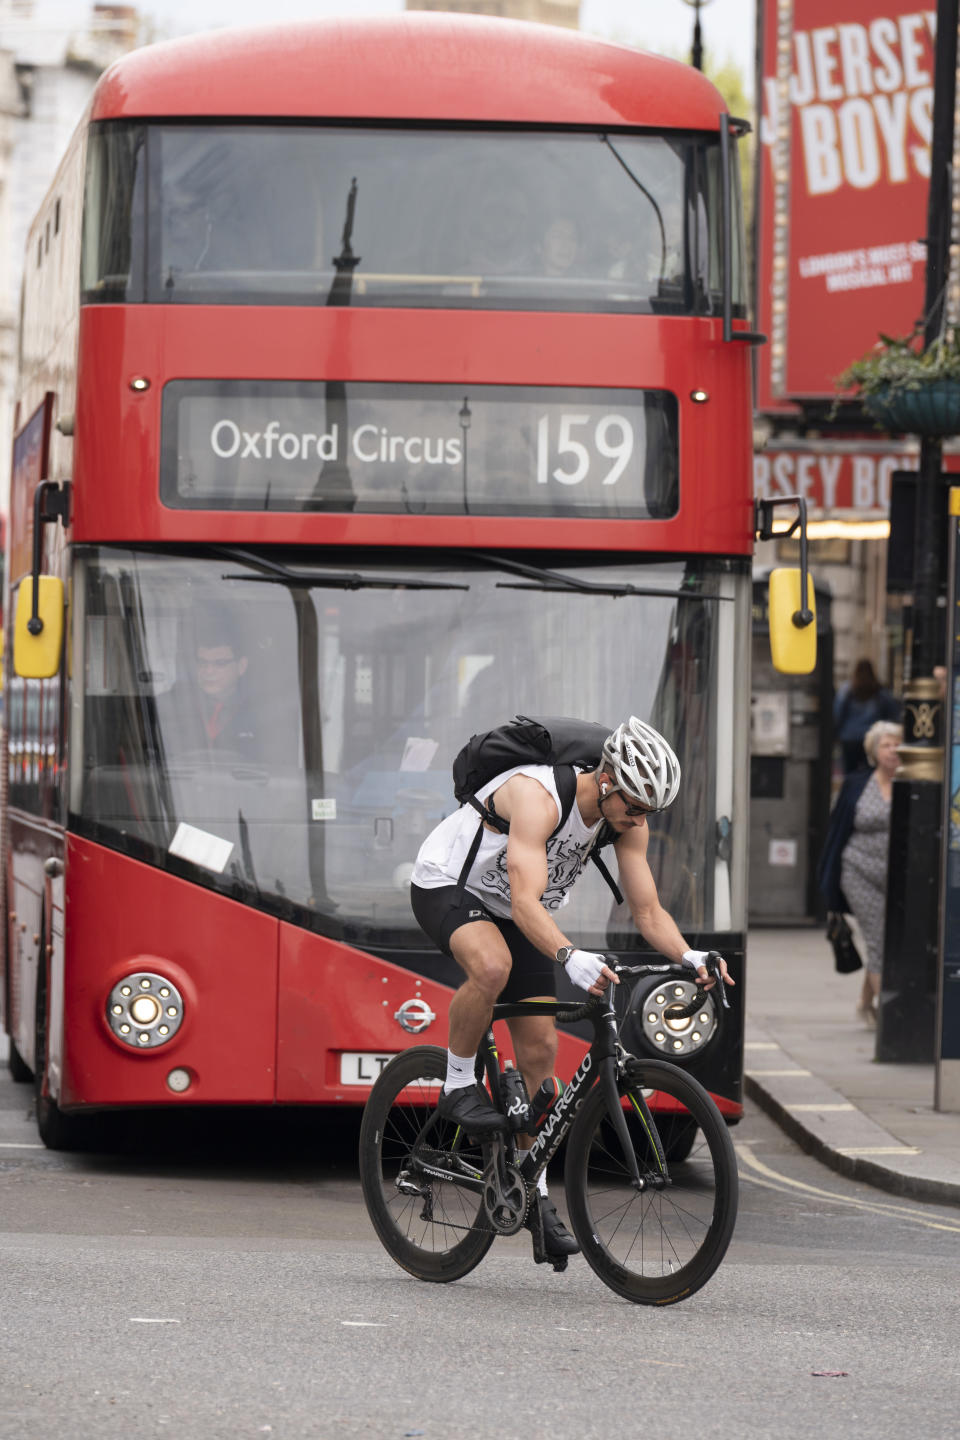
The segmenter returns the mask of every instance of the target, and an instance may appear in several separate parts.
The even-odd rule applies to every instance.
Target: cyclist
[[[656,730],[633,716],[605,739],[598,768],[577,774],[575,801],[565,823],[557,830],[561,809],[552,765],[523,764],[498,775],[477,792],[477,798],[510,827],[507,835],[487,824],[473,864],[462,886],[460,874],[477,829],[476,810],[467,804],[449,816],[424,840],[412,873],[411,896],[415,919],[433,942],[460,965],[466,976],[450,1004],[447,1073],[438,1106],[441,1114],[477,1137],[503,1130],[506,1122],[475,1078],[476,1054],[497,999],[515,1001],[556,997],[556,965],[561,963],[574,985],[597,996],[618,979],[600,955],[575,948],[553,918],[566,901],[604,822],[614,831],[620,885],[640,934],[653,948],[676,963],[687,963],[708,989],[707,952],[691,950],[660,901],[647,860],[647,816],[670,806],[679,791],[680,765],[671,747]],[[552,1016],[526,1016],[508,1021],[518,1063],[530,1096],[553,1071],[558,1041]],[[546,1251],[550,1257],[576,1253],[579,1248],[547,1198],[541,1201]],[[725,962],[720,962],[721,975],[731,984]],[[546,1196],[545,1176],[540,1179],[541,1196]]]

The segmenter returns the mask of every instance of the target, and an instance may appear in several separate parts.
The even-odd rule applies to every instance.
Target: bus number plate
[[[387,1064],[393,1057],[393,1053],[369,1052],[342,1052],[340,1056],[340,1084],[347,1086],[369,1086],[373,1084]]]

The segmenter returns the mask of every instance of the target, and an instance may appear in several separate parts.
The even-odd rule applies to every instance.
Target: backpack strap
[[[481,818],[463,865],[457,883],[457,902],[461,904],[466,886],[466,882],[479,850],[483,834],[484,824],[488,823],[502,834],[509,834],[509,822],[497,814],[492,796],[487,802],[481,802],[475,794],[467,797],[465,803],[475,809]],[[576,797],[577,771],[572,765],[559,765],[554,767],[554,775],[560,809],[560,817],[557,825],[551,833],[551,837],[565,825]]]
[[[576,797],[577,781],[578,772],[573,765],[556,765],[554,769],[554,777],[560,805],[560,819],[552,834],[556,834],[566,823],[569,817]]]
[[[497,814],[492,798],[486,803],[480,801],[475,794],[465,801],[477,811],[480,821],[468,851],[457,882],[457,902],[461,905],[467,880],[480,847],[485,823],[489,823],[502,834],[509,834],[509,823]],[[560,818],[550,838],[564,827],[576,798],[577,772],[574,766],[558,765],[553,768],[560,806]],[[617,883],[600,855],[600,849],[615,838],[614,832],[604,822],[589,855],[619,905],[623,903],[623,896]]]
[[[561,807],[561,819],[553,834],[566,823],[576,797],[577,779],[577,770],[572,766],[555,766],[554,770]],[[614,839],[615,835],[611,828],[604,822],[590,851],[590,856],[615,898],[618,905],[623,903],[623,896],[610,871],[600,856],[599,850]]]
[[[599,831],[590,853],[590,857],[602,876],[614,897],[617,904],[622,904],[624,898],[617,883],[602,858],[600,852],[603,847],[613,842],[616,838],[616,834],[608,823],[604,822]]]
[[[622,904],[624,898],[617,883],[599,853],[594,849],[591,853],[591,858],[611,891],[618,905]]]

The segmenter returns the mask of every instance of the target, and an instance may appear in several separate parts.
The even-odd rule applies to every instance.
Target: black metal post
[[[694,22],[693,39],[690,63],[693,68],[702,71],[703,67],[703,57],[702,36],[700,18],[700,11],[703,5],[709,4],[711,0],[684,0],[694,11]]]
[[[702,71],[702,39],[700,19],[700,5],[699,0],[695,0],[694,6],[695,16],[691,62],[692,67]]]
[[[932,672],[944,657],[943,613],[940,609],[940,533],[945,520],[945,494],[941,471],[942,449],[940,440],[923,436],[915,501],[913,616],[909,677],[904,689],[904,738],[900,751],[902,764],[893,784],[884,954],[875,1054],[880,1061],[933,1061],[934,1051],[938,950],[941,800],[943,765],[943,688]],[[924,345],[927,349],[940,335],[949,264],[957,52],[958,0],[938,0],[930,179],[928,206]]]

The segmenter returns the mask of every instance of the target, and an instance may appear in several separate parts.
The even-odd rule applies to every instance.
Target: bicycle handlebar
[[[708,992],[703,989],[696,974],[689,966],[665,961],[661,963],[649,962],[637,965],[624,965],[613,955],[605,955],[605,964],[619,976],[640,978],[648,976],[672,977],[697,983],[694,996],[686,1006],[677,1006],[673,1011],[677,1018],[693,1015],[703,1004]],[[586,1000],[569,1004],[562,1002],[543,1002],[546,1007],[541,1013],[549,1014],[559,1023],[572,1024],[597,1015],[607,1006],[611,995],[609,989],[602,994],[589,996]],[[721,1005],[725,1008],[730,1008],[718,962],[721,958],[717,952],[710,952],[705,963],[709,974],[715,977]],[[525,1013],[522,1007],[514,1013]]]
[[[703,988],[698,976],[686,965],[679,965],[668,962],[662,964],[650,963],[632,966],[623,965],[611,957],[607,962],[610,968],[618,975],[641,977],[652,975],[670,976],[696,983],[695,995],[687,1005],[676,1007],[673,1013],[679,1018],[685,1018],[693,1014],[701,1007],[708,992]],[[725,986],[719,964],[721,958],[718,952],[710,951],[704,964],[709,975],[714,977],[721,1006],[730,1009]]]

